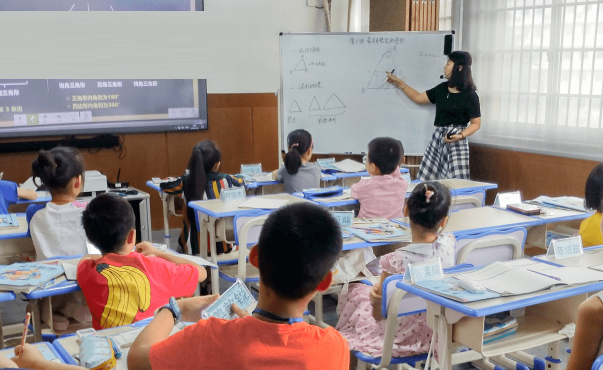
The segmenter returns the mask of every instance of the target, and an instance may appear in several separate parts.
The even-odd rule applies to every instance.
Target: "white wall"
[[[236,20],[234,28],[225,28],[217,31],[233,38],[237,49],[232,53],[235,57],[234,68],[231,76],[198,76],[202,78],[207,78],[208,93],[275,93],[280,87],[280,65],[279,32],[326,32],[326,23],[323,9],[306,6],[306,0],[205,0],[205,13],[217,12],[221,17],[225,13],[230,14]]]

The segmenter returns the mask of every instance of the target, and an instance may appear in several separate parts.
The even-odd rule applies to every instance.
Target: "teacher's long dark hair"
[[[476,87],[473,81],[471,72],[472,58],[468,52],[462,51],[456,51],[451,53],[448,57],[454,64],[448,84],[449,87],[456,87],[459,91],[472,90],[476,90]]]

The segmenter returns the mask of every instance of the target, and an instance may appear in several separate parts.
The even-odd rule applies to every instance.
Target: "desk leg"
[[[37,299],[29,300],[28,306],[28,310],[30,311],[32,315],[31,320],[34,332],[34,343],[39,343],[42,339],[42,333],[40,311],[40,306],[41,300]]]
[[[452,325],[447,323],[445,315],[445,307],[440,307],[440,314],[436,317],[438,320],[438,361],[440,366],[440,370],[452,370],[452,356],[451,352],[452,342]]]
[[[561,361],[559,357],[560,341],[555,342],[549,343],[548,348],[548,356],[544,358],[547,364],[547,369],[554,370],[561,370]]]
[[[207,225],[207,229],[209,233],[209,238],[211,258],[211,262],[217,265],[216,237],[215,232],[215,227],[216,219],[210,216]],[[218,269],[213,269],[212,267],[211,272],[212,294],[218,293],[220,292],[219,287],[219,273]]]
[[[164,236],[164,243],[169,247],[171,247],[170,242],[169,223],[168,208],[167,195],[162,193],[160,194],[161,198],[163,210],[163,214]]]
[[[2,323],[1,316],[0,314],[0,349],[4,349],[5,347],[5,343],[3,333]]]

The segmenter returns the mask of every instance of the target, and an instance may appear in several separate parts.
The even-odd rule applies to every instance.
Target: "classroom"
[[[301,301],[305,302],[302,317],[317,334],[328,336],[331,363],[306,358],[309,367],[418,369],[432,359],[445,369],[587,369],[603,369],[602,352],[585,342],[600,342],[603,335],[603,305],[593,296],[603,289],[596,265],[603,263],[599,223],[603,188],[601,129],[603,121],[603,0],[532,0],[488,1],[466,0],[263,0],[59,1],[55,2],[6,0],[0,7],[0,33],[11,53],[0,59],[4,80],[0,80],[0,180],[31,188],[34,175],[72,193],[38,192],[38,200],[7,200],[6,215],[15,215],[19,229],[0,231],[0,266],[64,255],[63,270],[90,267],[109,281],[116,273],[80,256],[109,253],[92,241],[98,220],[106,220],[102,207],[115,207],[133,226],[124,243],[140,252],[139,270],[151,269],[146,255],[155,255],[176,266],[184,285],[164,288],[152,298],[139,295],[124,321],[109,313],[112,288],[97,298],[84,287],[97,281],[68,280],[61,294],[47,293],[52,287],[0,291],[2,349],[20,345],[26,311],[31,311],[31,329],[23,336],[49,359],[79,366],[84,335],[64,335],[89,328],[110,330],[127,349],[117,368],[139,368],[141,357],[156,369],[175,365],[153,359],[154,351],[141,345],[143,338],[175,308],[160,309],[176,291],[208,306],[213,293],[225,294],[230,286],[249,292],[266,305],[260,286],[277,295],[278,289],[259,278],[261,257],[251,247],[279,221],[270,217],[291,205],[311,213],[313,205],[337,218],[344,239],[329,284],[314,286],[294,307],[271,318],[296,320]],[[54,239],[30,226],[36,211],[59,230],[49,214],[55,204],[72,204],[82,242],[63,253],[47,253]],[[555,279],[565,285],[510,293],[484,277],[495,267],[519,282],[525,271]],[[474,293],[457,301],[417,278],[436,271],[443,281],[461,281],[456,289]],[[391,180],[385,200],[369,209],[364,193],[385,177]],[[408,326],[420,351],[411,350],[391,325]],[[398,253],[400,245],[432,245],[431,258],[416,259],[413,247]],[[156,286],[144,272],[131,276],[131,286]],[[372,312],[370,328],[352,320],[361,308]],[[157,350],[177,347],[177,325]],[[56,171],[43,172],[47,162],[68,172],[60,187]],[[418,198],[437,222],[413,212]],[[495,340],[484,330],[494,319],[501,321]],[[404,260],[403,271],[385,267],[395,255]],[[52,313],[70,301],[69,321]],[[398,238],[370,240],[375,228]],[[417,226],[436,239],[417,239]],[[186,178],[200,177],[211,185],[197,186]],[[97,214],[86,205],[98,198]],[[56,145],[77,149],[52,153]],[[220,314],[235,317],[237,312],[225,308]],[[93,319],[86,324],[75,319],[77,315]],[[236,362],[225,362],[222,368],[237,368]],[[406,264],[417,264],[416,277]],[[350,350],[340,351],[341,337]],[[494,296],[475,298],[482,290]],[[39,64],[40,50],[49,58]],[[117,198],[97,197],[106,191]],[[99,25],[110,24],[100,36]]]

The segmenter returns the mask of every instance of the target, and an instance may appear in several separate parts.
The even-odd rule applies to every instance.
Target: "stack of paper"
[[[354,161],[350,159],[344,159],[344,160],[337,162],[333,163],[332,166],[333,167],[337,170],[343,172],[350,173],[361,172],[366,171],[366,168],[364,164]]]
[[[41,263],[17,263],[0,268],[0,290],[8,291],[29,293],[44,284],[64,274],[64,270],[62,266],[56,265],[52,265]]]
[[[578,211],[587,212],[584,203],[584,199],[579,197],[569,196],[556,197],[554,198],[546,196],[540,196],[537,198],[530,202],[540,204],[546,206],[550,206],[558,208],[574,210]]]
[[[188,260],[197,264],[201,266],[208,266],[213,268],[217,268],[217,266],[209,261],[198,256],[191,255],[187,254],[181,254],[176,252],[169,248],[164,244],[157,244],[153,243],[153,246],[157,249],[163,252],[174,255],[181,258]]]
[[[498,293],[504,296],[527,294],[551,288],[560,285],[569,285],[589,283],[603,281],[603,272],[583,267],[558,267],[546,264],[523,259],[503,262],[495,262],[473,272],[456,275],[455,278],[467,280],[480,285],[490,291]]]

